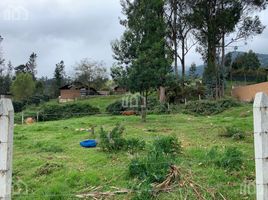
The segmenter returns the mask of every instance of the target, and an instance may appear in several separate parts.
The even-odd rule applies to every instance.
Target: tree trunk
[[[160,103],[165,103],[166,101],[166,88],[162,86],[160,86],[159,91],[159,99]]]
[[[177,35],[177,7],[176,0],[174,0],[173,3],[174,14],[173,19],[173,35],[174,51],[174,69],[176,76],[177,79],[179,79],[178,62],[178,52]]]
[[[145,97],[143,92],[142,94],[142,98],[140,98],[141,102],[141,118],[142,122],[146,122],[147,110],[147,104],[148,94],[149,93],[145,92]]]
[[[181,58],[182,72],[182,87],[184,87],[185,75],[185,39],[183,38],[181,42],[182,42],[182,53]]]

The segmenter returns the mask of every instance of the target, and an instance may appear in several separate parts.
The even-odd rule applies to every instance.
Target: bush
[[[222,128],[221,128],[219,132],[219,136],[223,137],[232,138],[236,140],[240,140],[245,138],[245,133],[234,127],[224,127]]]
[[[181,145],[177,138],[178,137],[172,136],[164,136],[166,137],[161,137],[156,139],[153,144],[156,149],[160,152],[162,152],[166,154],[175,155],[181,153],[182,147],[181,149]]]
[[[123,150],[130,151],[128,152],[133,153],[139,150],[141,150],[145,148],[145,142],[141,140],[133,138],[131,139],[124,139],[123,136],[124,128],[120,125],[119,124],[110,132],[108,132],[101,128],[100,135],[100,146],[103,151],[112,152]]]
[[[232,107],[240,106],[238,105],[240,104],[236,101],[232,99],[226,99],[222,100],[214,101],[209,101],[205,100],[188,102],[185,107],[184,112],[184,113],[188,114],[207,115],[211,115],[220,113]]]
[[[243,163],[243,158],[242,160],[243,154],[243,153],[236,148],[234,147],[228,147],[223,153],[219,151],[217,147],[213,147],[208,153],[207,156],[209,160],[209,163],[213,163],[217,166],[231,171],[232,170],[240,170],[241,167]]]
[[[168,114],[170,113],[169,109],[169,105],[166,103],[158,103],[158,105],[157,103],[153,109],[152,108],[152,113],[157,114]]]
[[[100,146],[103,151],[113,152],[116,151],[122,150],[126,144],[126,140],[123,137],[124,128],[118,124],[111,132],[108,132],[103,129],[103,127],[101,127],[100,136]]]
[[[164,181],[169,169],[170,165],[172,164],[171,159],[171,158],[162,153],[155,149],[154,149],[149,152],[147,156],[133,159],[130,164],[129,167],[129,176],[135,178],[137,178],[141,180],[145,180],[151,182],[149,183],[159,182],[157,183]]]
[[[22,112],[25,106],[25,103],[21,101],[13,101],[14,112],[17,113],[18,112]]]
[[[82,103],[69,103],[67,104],[51,104],[45,105],[41,108],[41,112],[39,114],[40,119],[44,121],[49,121],[53,120],[66,119],[73,117],[79,117],[87,115],[92,115],[97,114],[100,112],[99,108],[94,107],[88,104]]]
[[[122,112],[126,110],[127,109],[122,106],[122,101],[117,101],[109,105],[108,106],[106,109],[107,112],[114,115],[120,115],[121,113]]]
[[[145,141],[140,140],[136,138],[134,138],[126,140],[126,144],[125,149],[128,151],[132,154],[133,154],[138,151],[141,150],[143,150],[145,147]]]

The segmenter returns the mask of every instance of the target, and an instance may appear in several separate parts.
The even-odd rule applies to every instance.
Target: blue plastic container
[[[97,144],[96,140],[88,140],[80,142],[80,145],[85,148],[94,148],[98,145]]]

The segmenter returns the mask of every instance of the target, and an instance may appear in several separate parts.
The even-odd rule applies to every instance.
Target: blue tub
[[[80,142],[80,145],[85,148],[93,148],[97,146],[97,144],[96,140],[88,140]]]

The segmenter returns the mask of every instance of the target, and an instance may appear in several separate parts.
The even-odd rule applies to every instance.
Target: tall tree
[[[11,91],[13,95],[16,100],[29,100],[30,97],[34,94],[35,88],[35,83],[33,79],[32,74],[26,73],[21,73],[17,75],[16,78],[12,84],[11,89]]]
[[[168,37],[171,44],[171,48],[173,49],[174,65],[174,69],[177,79],[179,78],[178,62],[178,58],[181,64],[182,74],[182,80],[184,79],[186,68],[186,56],[192,48],[196,43],[191,36],[191,34],[193,27],[189,20],[188,16],[192,13],[193,9],[192,8],[192,2],[188,0],[167,0],[166,13],[166,19],[168,26]]]
[[[207,85],[208,91],[209,96],[218,98],[220,95],[220,85],[221,83],[220,78],[221,76],[218,62],[217,61],[219,56],[217,50],[220,45],[220,42],[222,38],[222,32],[223,28],[226,32],[233,32],[237,23],[240,20],[242,7],[239,0],[197,0],[193,10],[193,14],[191,18],[192,23],[196,30],[195,35],[199,42],[200,46],[199,50],[203,57],[207,65],[203,76],[205,84]]]
[[[165,93],[164,89],[168,78],[168,75],[171,71],[170,52],[166,40],[166,35],[167,29],[164,17],[164,0],[134,0],[133,2],[127,1],[123,1],[123,10],[127,18],[123,23],[126,27],[126,31],[121,41],[119,42],[114,50],[124,50],[120,47],[124,46],[128,47],[127,50],[121,51],[113,51],[117,57],[121,56],[123,63],[130,61],[126,70],[127,72],[129,89],[134,92],[140,92],[141,95],[145,97],[145,101],[146,103],[149,91],[153,89],[160,88],[160,93]],[[146,108],[142,110],[142,120],[146,122]],[[162,101],[164,100],[163,95],[160,95]]]
[[[58,97],[60,94],[60,87],[62,87],[64,83],[64,77],[66,76],[65,71],[65,66],[64,61],[60,61],[62,62],[59,62],[56,66],[54,73],[55,89],[55,97]]]
[[[80,62],[76,64],[74,70],[75,68],[76,75],[75,80],[83,85],[83,86],[87,86],[88,88],[93,87],[98,90],[102,88],[108,80],[107,70],[106,69],[103,62],[93,61],[86,58],[86,59],[81,60]]]
[[[35,81],[37,72],[36,68],[37,66],[36,60],[37,58],[37,54],[33,53],[32,53],[29,58],[29,61],[25,64],[20,65],[15,68],[15,70],[16,74],[23,73],[28,73],[32,75]]]

